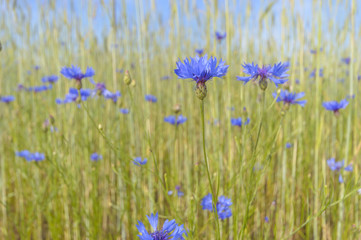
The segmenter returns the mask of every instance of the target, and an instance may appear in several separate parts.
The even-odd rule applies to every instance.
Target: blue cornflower
[[[103,92],[103,94],[104,98],[113,100],[113,101],[115,104],[120,96],[121,98],[121,93],[118,91],[114,93],[111,92],[106,89]]]
[[[309,77],[311,78],[314,78],[316,75],[316,69],[315,69],[310,73]],[[322,68],[320,69],[319,70],[319,76],[322,77],[324,76],[323,72],[323,68]]]
[[[15,98],[14,96],[2,96],[4,97],[0,97],[0,101],[8,104],[16,99]]]
[[[204,49],[196,49],[195,51],[197,54],[201,56],[204,52]]]
[[[221,58],[217,67],[217,58],[213,57],[209,58],[206,54],[202,57],[197,57],[188,59],[188,58],[184,59],[184,63],[182,63],[180,59],[176,64],[178,68],[174,70],[175,74],[181,79],[193,79],[196,83],[196,96],[202,100],[206,97],[207,93],[207,89],[205,83],[210,80],[214,77],[218,77],[220,78],[224,76],[227,72],[228,67]]]
[[[122,69],[116,69],[116,72],[119,73],[123,73],[125,71]]]
[[[155,96],[151,95],[145,95],[145,100],[151,102],[156,103],[157,102],[157,98]]]
[[[106,87],[105,83],[101,83],[101,82],[98,83],[94,82],[91,78],[90,82],[95,86],[94,93],[95,94],[102,95],[106,89]]]
[[[147,158],[143,158],[145,159],[143,161],[141,157],[135,157],[133,160],[133,164],[137,165],[138,166],[145,165],[147,162]]]
[[[342,58],[341,61],[347,65],[349,65],[351,61],[351,58],[349,57],[345,57],[347,58]]]
[[[330,158],[332,159],[327,160],[327,163],[331,171],[340,172],[342,169],[346,171],[352,172],[353,170],[353,168],[351,164],[345,167],[344,166],[344,160],[336,162],[334,158]],[[345,182],[344,181],[342,177],[341,172],[339,175],[339,182],[341,183]]]
[[[38,86],[30,87],[26,90],[28,91],[32,91],[36,93],[37,93],[49,90],[50,89],[52,89],[52,85],[47,86],[45,85],[40,85],[42,86]]]
[[[91,77],[95,75],[95,71],[90,67],[87,67],[86,72],[84,73],[82,73],[80,68],[76,66],[72,65],[72,67],[63,67],[60,72],[62,75],[69,79],[74,79],[80,81],[84,78]]]
[[[165,75],[166,76],[162,76],[161,79],[162,80],[170,80],[171,78],[171,76]]]
[[[323,107],[327,110],[332,111],[337,115],[339,114],[339,110],[342,109],[346,108],[347,104],[348,106],[348,101],[345,99],[344,99],[339,102],[335,101],[333,101],[323,102]]]
[[[39,161],[43,161],[45,159],[45,155],[42,153],[34,152],[36,153],[31,153],[31,152],[27,150],[23,150],[23,151],[16,152],[16,156],[24,158],[28,161],[31,162],[29,161],[34,161],[38,162]]]
[[[252,61],[252,64],[249,64],[245,63],[241,66],[244,68],[243,72],[248,75],[250,75],[251,76],[243,77],[237,76],[237,80],[241,81],[245,84],[251,80],[255,81],[260,80],[258,82],[262,90],[266,89],[268,84],[266,80],[268,79],[271,81],[278,87],[279,84],[283,84],[289,80],[284,78],[288,77],[289,76],[285,73],[289,70],[289,63],[280,63],[272,65],[274,66],[268,65],[262,67],[262,68],[258,67],[258,64],[255,65]]]
[[[286,148],[291,148],[292,146],[292,144],[290,143],[286,143]]]
[[[179,197],[183,197],[184,196],[184,192],[181,191],[181,186],[179,185],[178,184],[175,188],[177,192],[177,196]]]
[[[50,75],[52,76],[46,76],[42,78],[42,82],[45,83],[53,84],[53,83],[57,82],[59,77],[55,75]]]
[[[91,77],[95,75],[95,71],[90,67],[87,67],[86,72],[84,73],[82,73],[80,68],[76,66],[72,65],[72,67],[63,67],[60,72],[62,75],[69,79],[75,79],[76,81],[76,85],[77,89],[81,89],[82,87],[82,85],[81,80],[84,78]]]
[[[56,103],[59,104],[64,104],[81,100],[81,101],[85,101],[91,96],[92,90],[88,89],[80,89],[80,98],[78,99],[79,94],[77,89],[73,88],[70,88],[69,91],[70,92],[66,95],[64,100],[58,99],[56,99]]]
[[[223,77],[227,72],[228,67],[222,59],[221,59],[217,67],[217,57],[212,57],[207,60],[208,55],[204,55],[206,56],[200,57],[196,56],[195,58],[191,58],[191,56],[189,61],[188,58],[184,59],[184,63],[181,62],[181,60],[177,61],[177,69],[174,70],[175,74],[181,79],[193,79],[198,84],[203,84],[214,77]]]
[[[35,70],[36,70],[36,71],[40,69],[40,66],[36,65],[32,68]]]
[[[183,123],[187,121],[187,118],[181,115],[180,114],[176,120],[176,116],[171,115],[171,116],[166,117],[165,116],[164,121],[169,123],[173,125],[178,125]]]
[[[97,161],[102,159],[102,155],[99,154],[95,152],[91,154],[90,159],[93,161]]]
[[[223,34],[217,31],[215,33],[217,40],[221,41],[222,40],[225,38],[226,38],[226,32]]]
[[[228,198],[224,196],[220,196],[216,205],[217,211],[217,213],[220,219],[223,220],[232,216],[232,213],[230,207],[232,204],[231,199]],[[201,205],[203,210],[208,210],[212,212],[213,212],[212,203],[212,194],[207,194],[201,201]]]
[[[242,125],[248,125],[250,121],[250,120],[248,117],[247,119],[243,124],[242,119],[241,117],[237,118],[232,118],[231,120],[231,124],[234,126],[242,127]]]
[[[308,101],[304,100],[298,101],[296,100],[305,96],[305,93],[303,92],[299,93],[295,93],[289,92],[286,90],[281,90],[280,94],[277,99],[276,102],[278,102],[283,101],[285,105],[286,104],[298,104],[303,107],[306,103]],[[277,97],[277,93],[275,92],[272,94],[275,99]]]
[[[138,221],[138,225],[136,225],[137,228],[140,233],[138,236],[140,240],[184,240],[183,234],[187,236],[187,233],[183,226],[184,225],[177,225],[174,219],[170,221],[166,220],[163,225],[162,229],[158,229],[158,224],[159,220],[158,217],[158,213],[154,214],[156,215],[152,214],[149,216],[147,216],[149,222],[152,228],[152,232],[148,232],[145,227],[143,223],[140,221]]]
[[[125,108],[121,108],[119,111],[123,114],[128,114],[130,112],[129,109]]]
[[[269,223],[269,219],[268,216],[265,216],[265,222],[268,223]]]

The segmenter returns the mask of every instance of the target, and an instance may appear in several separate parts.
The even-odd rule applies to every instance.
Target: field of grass
[[[159,213],[159,231],[165,221],[174,219],[188,233],[181,236],[188,239],[361,239],[360,187],[361,111],[358,96],[360,89],[360,3],[356,0],[243,1],[229,0],[181,0],[175,1],[159,0],[25,1],[5,0],[0,2],[0,137],[0,239],[147,239],[144,234],[139,238],[139,220],[144,224],[149,233],[153,231],[146,216]],[[202,100],[198,99],[194,80],[179,79],[174,72],[178,61],[197,56],[196,49],[204,49],[204,53],[222,60],[229,66],[225,76],[207,81],[207,96]],[[289,64],[288,81],[277,88],[271,80],[264,91],[253,80],[244,85],[236,76],[246,77],[242,64],[253,62],[261,67],[281,62]],[[233,202],[228,208],[233,215],[219,220],[221,211],[204,210],[202,200],[208,193],[214,193],[210,199],[211,209],[221,195]],[[80,91],[79,81],[67,79],[64,67],[78,66],[84,73],[89,66],[96,75],[82,79],[82,91],[91,95],[82,99],[76,96]],[[280,97],[281,89],[304,94],[305,106],[276,102],[273,93]],[[349,105],[335,113],[324,108],[323,102],[346,99]],[[169,115],[187,117],[181,124],[169,124]],[[55,75],[60,79],[52,84],[42,82],[43,77]],[[330,158],[345,162],[342,167],[331,169]],[[109,97],[95,83],[104,83],[110,93],[120,92]],[[242,117],[243,127],[233,126],[231,119]],[[136,157],[147,158],[146,164],[135,164]],[[68,103],[63,101],[70,88],[75,88],[75,93],[68,95]],[[227,34],[225,38],[217,40],[215,31]],[[157,101],[145,101],[148,94],[155,96]],[[183,239],[174,237],[157,238],[154,233],[152,239]],[[6,102],[7,96],[14,96],[14,101]],[[101,155],[98,160],[93,153]]]

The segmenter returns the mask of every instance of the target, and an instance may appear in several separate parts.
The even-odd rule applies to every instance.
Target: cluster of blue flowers
[[[187,118],[181,115],[180,115],[177,117],[173,115],[169,116],[168,116],[164,118],[164,121],[169,123],[173,125],[178,125],[182,124],[187,121]]]
[[[232,216],[232,213],[230,207],[232,204],[231,199],[224,196],[220,196],[216,205],[217,212],[219,219],[223,220]],[[207,194],[201,201],[201,205],[203,210],[208,210],[212,212],[213,212],[212,201],[212,194]]]
[[[37,152],[33,153],[27,150],[23,150],[23,151],[16,152],[16,156],[23,158],[30,162],[33,161],[37,162],[42,161],[45,159],[45,154]]]

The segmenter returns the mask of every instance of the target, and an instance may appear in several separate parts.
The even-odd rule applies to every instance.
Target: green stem
[[[205,159],[206,169],[207,174],[210,190],[211,190],[212,198],[212,207],[214,211],[215,214],[214,215],[216,223],[216,227],[217,239],[221,239],[220,236],[220,229],[219,225],[218,216],[216,208],[217,196],[215,196],[212,184],[212,182],[209,169],[209,165],[206,152],[205,139],[205,129],[204,110],[204,102],[205,101],[201,100],[201,106],[202,126],[202,131],[203,145],[204,161]]]

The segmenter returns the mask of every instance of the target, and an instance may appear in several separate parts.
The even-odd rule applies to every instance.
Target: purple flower
[[[351,60],[351,58],[349,57],[345,57],[347,58],[342,58],[341,61],[347,65],[349,65]]]
[[[93,153],[92,153],[90,157],[91,161],[97,161],[102,159],[102,155],[99,154],[95,152]]]
[[[268,79],[271,81],[278,87],[279,84],[283,84],[289,80],[285,79],[285,78],[289,76],[285,73],[289,70],[289,63],[286,63],[282,64],[281,62],[272,66],[268,65],[262,67],[262,68],[258,67],[258,64],[255,65],[252,61],[252,64],[249,64],[245,63],[241,66],[244,68],[243,72],[248,75],[250,75],[251,76],[243,77],[237,76],[237,80],[241,81],[245,84],[251,80],[256,81],[259,79],[258,82],[267,84],[266,79]]]
[[[224,39],[225,37],[226,39],[226,32],[223,34],[217,31],[216,30],[215,34],[218,41],[220,41]]]
[[[299,93],[295,93],[289,92],[286,90],[281,90],[280,94],[277,99],[276,102],[280,102],[281,101],[285,103],[283,104],[298,104],[303,107],[306,103],[308,101],[304,100],[298,101],[296,100],[305,96],[304,92]],[[277,93],[275,92],[272,94],[275,99],[277,97]]]
[[[58,81],[58,76],[54,75],[50,75],[52,76],[46,76],[42,78],[42,82],[45,83],[53,84]]]
[[[184,193],[180,190],[181,188],[180,184],[179,186],[178,184],[175,188],[177,192],[177,196],[179,197],[183,197],[184,195]]]
[[[204,49],[196,49],[195,52],[200,56],[204,53]]]
[[[103,92],[103,94],[104,98],[113,100],[113,101],[115,104],[120,96],[121,98],[121,93],[118,91],[114,93],[111,92],[105,89]]]
[[[351,164],[345,167],[344,166],[344,160],[336,162],[334,158],[330,158],[332,159],[327,160],[327,163],[331,171],[340,172],[342,169],[346,171],[351,172],[353,171],[353,168]],[[341,172],[339,175],[339,182],[341,183],[345,182],[344,181],[342,177]]]
[[[314,78],[316,75],[316,69],[315,69],[310,73],[309,77],[311,78]],[[322,77],[324,76],[323,72],[323,68],[322,68],[320,69],[319,70],[319,76]]]
[[[157,98],[155,96],[151,95],[145,95],[145,100],[149,102],[156,103],[157,102]]]
[[[59,104],[64,104],[77,101],[79,95],[78,90],[74,88],[70,88],[69,91],[69,93],[65,96],[64,100],[58,99],[56,99],[56,103]],[[92,90],[88,89],[80,89],[80,99],[83,101],[85,101],[91,96]]]
[[[336,114],[338,114],[340,109],[344,109],[348,105],[348,101],[345,99],[344,99],[339,102],[335,101],[333,101],[323,102],[323,107],[327,110],[332,111]]]
[[[5,103],[8,104],[16,99],[15,98],[14,96],[2,96],[4,97],[0,97],[0,101]]]
[[[290,143],[286,143],[286,148],[291,148],[292,146],[292,144]]]
[[[39,162],[37,161],[43,161],[45,159],[45,155],[42,153],[34,152],[36,153],[31,153],[31,152],[27,150],[23,150],[23,151],[16,152],[16,156],[23,158],[24,158],[28,161],[30,162],[33,161]]]
[[[177,69],[174,70],[175,74],[181,79],[193,79],[197,84],[197,85],[201,84],[205,84],[206,82],[214,77],[218,77],[220,78],[224,76],[227,72],[228,67],[222,59],[221,59],[217,67],[217,60],[214,56],[207,60],[208,56],[206,55],[202,57],[195,56],[197,57],[191,59],[191,56],[189,61],[188,58],[184,59],[184,63],[181,62],[181,60],[177,61]]]
[[[52,85],[47,86],[45,85],[40,85],[42,86],[38,86],[30,87],[26,90],[28,91],[32,91],[36,93],[37,93],[49,90],[50,89],[52,89]]]
[[[231,121],[231,125],[235,126],[242,127],[242,125],[248,125],[250,121],[250,120],[248,117],[247,119],[243,124],[242,119],[241,117],[237,118],[232,118]]]
[[[176,120],[176,116],[171,115],[171,116],[166,117],[165,116],[164,121],[169,123],[173,125],[178,125],[183,123],[187,121],[187,118],[181,115],[180,114]]]
[[[129,109],[123,108],[119,110],[122,114],[128,114],[130,112]]]
[[[219,219],[223,220],[232,216],[232,213],[230,207],[232,204],[231,199],[228,198],[224,196],[220,196],[216,205],[217,212]],[[201,205],[203,210],[208,210],[212,212],[213,212],[212,203],[212,196],[211,194],[207,194],[201,201]]]
[[[81,70],[79,67],[72,65],[72,67],[63,67],[61,71],[60,72],[62,75],[69,79],[74,79],[80,81],[84,78],[91,77],[95,75],[95,71],[90,67],[87,67],[85,74],[84,72],[83,74]]]
[[[147,158],[143,158],[145,159],[143,161],[141,157],[135,157],[133,160],[133,164],[138,166],[145,165],[147,162]]]
[[[269,219],[267,215],[265,218],[265,222],[268,223],[269,223]]]

